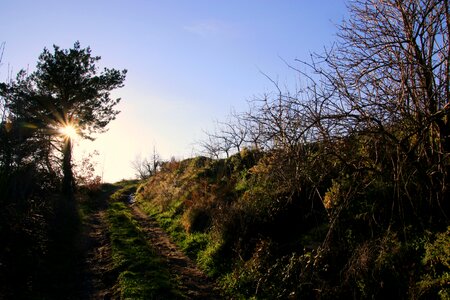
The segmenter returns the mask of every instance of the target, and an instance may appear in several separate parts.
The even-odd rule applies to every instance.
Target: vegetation
[[[117,289],[121,299],[155,299],[163,297],[169,299],[180,298],[176,293],[172,285],[169,272],[165,268],[160,259],[146,240],[135,220],[134,221],[128,208],[123,200],[127,201],[128,197],[132,191],[136,189],[136,184],[131,184],[127,183],[120,189],[111,196],[111,201],[108,211],[108,219],[112,248],[112,254],[114,269],[118,273],[117,278]]]
[[[331,213],[335,208],[326,209],[318,202],[306,201],[308,193],[292,196],[271,183],[273,174],[267,171],[267,155],[258,151],[245,150],[226,159],[219,160],[202,157],[164,164],[161,170],[138,189],[139,205],[156,218],[185,252],[199,264],[207,274],[216,278],[230,295],[246,298],[273,298],[302,297],[345,298],[349,297],[364,298],[394,293],[402,298],[426,298],[445,294],[448,290],[448,231],[437,232],[421,231],[411,223],[397,231],[393,227],[382,230],[367,211],[373,215],[381,214],[380,208],[368,206],[365,202],[370,197],[387,197],[382,187],[374,187],[356,203],[345,211],[336,219]],[[324,200],[341,194],[345,181],[341,183],[331,180],[329,189],[324,191]]]
[[[155,174],[157,171],[162,161],[155,147],[153,147],[153,151],[152,155],[148,158],[142,158],[139,154],[136,158],[132,163],[133,169],[134,169],[136,173],[136,177],[142,179],[146,179]]]
[[[77,41],[72,49],[63,50],[55,45],[53,53],[45,49],[39,57],[36,70],[29,75],[22,69],[14,80],[0,84],[0,239],[2,243],[0,250],[0,298],[65,298],[64,294],[79,289],[78,283],[80,251],[79,243],[80,221],[74,195],[76,181],[81,177],[74,177],[72,162],[72,138],[76,134],[86,138],[92,138],[90,134],[103,131],[105,127],[119,113],[113,108],[120,100],[110,99],[110,91],[123,85],[126,71],[107,69],[99,75],[96,64],[101,57],[92,57],[90,47],[82,49]],[[99,186],[98,179],[84,179],[84,183],[92,184],[92,189]],[[92,171],[89,161],[83,163],[88,172]],[[83,171],[75,175],[84,176]]]
[[[141,185],[123,183],[112,197],[108,212],[114,267],[118,274],[118,289],[121,298],[177,297],[169,276],[124,204],[129,194],[135,192],[138,204],[158,220],[185,252],[193,259],[234,298],[265,299],[375,299],[396,297],[400,299],[450,299],[450,191],[449,187],[450,159],[450,8],[448,0],[354,0],[349,3],[350,18],[339,27],[338,39],[333,48],[290,67],[297,70],[306,82],[298,91],[283,91],[274,81],[276,92],[251,101],[249,112],[233,114],[201,143],[208,157],[200,156],[181,161],[161,162],[155,150],[152,158],[135,161],[136,172],[146,181]],[[63,51],[56,47],[54,55],[44,50],[36,72],[29,76],[21,71],[16,82],[1,84],[0,163],[0,240],[5,242],[0,250],[0,296],[11,297],[62,298],[59,290],[45,291],[46,280],[58,277],[61,289],[73,289],[74,268],[66,258],[78,256],[75,246],[79,220],[74,202],[61,201],[72,188],[70,144],[53,134],[59,125],[76,122],[84,130],[101,130],[118,113],[113,109],[117,101],[109,99],[109,90],[122,85],[125,73],[109,69],[97,78],[90,50],[75,44],[74,49]],[[63,154],[59,156],[54,146],[55,140]],[[77,103],[78,98],[88,102]]]
[[[111,99],[110,91],[123,86],[126,70],[105,69],[101,74],[97,75],[98,71],[96,64],[101,58],[91,55],[91,48],[82,49],[79,42],[76,42],[71,50],[61,50],[58,46],[54,46],[54,54],[45,48],[40,56],[35,71],[29,75],[23,70],[19,72],[15,81],[0,86],[0,93],[4,100],[2,120],[5,132],[3,136],[6,145],[20,142],[25,137],[27,144],[34,145],[34,149],[29,153],[19,153],[12,147],[5,147],[2,152],[2,164],[8,173],[12,167],[22,165],[24,160],[30,159],[31,154],[42,157],[44,165],[40,167],[51,173],[58,172],[58,166],[62,167],[62,188],[64,193],[69,196],[73,194],[74,184],[72,165],[72,139],[76,134],[84,138],[92,138],[92,133],[103,131],[108,124],[119,112],[113,109],[121,99]],[[60,152],[62,157],[57,157]]]
[[[233,113],[229,121],[221,123],[202,145],[211,159],[200,157],[184,161],[167,163],[139,191],[141,201],[191,254],[209,274],[214,275],[231,294],[249,298],[381,298],[394,295],[400,298],[448,298],[450,286],[448,279],[448,236],[450,149],[449,96],[450,84],[449,57],[449,1],[357,1],[350,2],[350,19],[341,25],[336,46],[320,55],[314,55],[311,62],[298,62],[302,68],[296,68],[307,83],[296,92],[282,91],[274,81],[277,92],[250,102],[251,107],[248,113]],[[201,240],[190,247],[184,246],[190,240]]]

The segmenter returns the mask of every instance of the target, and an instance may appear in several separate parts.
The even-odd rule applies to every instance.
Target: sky
[[[113,97],[122,99],[117,108],[122,112],[108,127],[108,132],[98,135],[95,141],[78,141],[74,149],[77,160],[96,150],[97,171],[106,183],[136,177],[131,163],[138,157],[151,157],[154,147],[163,159],[191,157],[200,153],[199,141],[205,138],[205,131],[212,130],[216,121],[225,120],[231,111],[246,111],[249,100],[275,90],[267,76],[284,86],[294,86],[300,77],[285,64],[296,65],[296,59],[308,60],[311,52],[322,52],[325,47],[329,48],[336,39],[337,25],[348,15],[344,0],[118,0],[82,0],[78,1],[48,0],[4,0],[0,5],[0,42],[6,42],[0,69],[0,81],[4,81],[22,69],[33,71],[39,55],[45,48],[52,49],[53,44],[69,50],[77,40],[84,47],[91,46],[92,54],[102,56],[98,64],[101,71],[104,67],[128,70],[125,86],[113,92]]]

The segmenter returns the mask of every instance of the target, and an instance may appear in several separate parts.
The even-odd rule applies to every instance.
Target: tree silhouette
[[[80,43],[76,42],[71,50],[61,49],[54,44],[53,53],[45,48],[39,58],[35,71],[29,75],[24,71],[20,71],[15,82],[1,85],[1,91],[6,100],[7,106],[13,122],[25,124],[32,129],[32,135],[39,141],[41,149],[59,150],[61,154],[60,161],[63,175],[62,188],[63,193],[70,198],[73,194],[74,186],[74,181],[72,169],[72,140],[75,133],[86,139],[93,139],[93,134],[104,132],[107,125],[110,121],[114,120],[119,111],[114,109],[121,99],[113,99],[110,94],[112,90],[122,87],[126,74],[126,70],[106,69],[99,73],[96,63],[100,60],[100,56],[92,56],[90,47],[81,48]]]

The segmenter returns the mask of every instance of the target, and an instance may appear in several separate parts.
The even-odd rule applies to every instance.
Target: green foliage
[[[340,26],[336,47],[304,64],[314,75],[304,73],[307,83],[300,93],[283,92],[277,85],[278,92],[252,102],[251,111],[235,117],[237,123],[225,124],[225,128],[236,128],[231,137],[249,141],[264,152],[245,150],[226,159],[208,160],[198,165],[185,161],[173,164],[147,183],[142,193],[142,200],[159,208],[160,219],[174,228],[180,241],[186,240],[190,233],[196,232],[209,235],[207,244],[197,257],[202,266],[218,279],[235,298],[297,298],[344,299],[421,298],[449,298],[448,233],[441,233],[442,228],[448,226],[450,165],[449,160],[450,144],[448,92],[449,73],[448,66],[449,43],[447,1],[424,0],[406,3],[392,0],[371,0],[350,2],[350,19]],[[220,144],[209,148],[213,154],[223,150],[228,155],[227,145]],[[230,136],[230,131],[213,135],[219,141]],[[173,203],[180,203],[175,215],[169,212]]]
[[[186,231],[189,233],[200,232],[204,232],[208,230],[212,223],[211,216],[210,208],[202,206],[193,206],[184,212],[182,222]]]
[[[404,227],[386,204],[390,202],[394,188],[385,176],[372,170],[361,170],[355,173],[348,171],[323,182],[317,189],[322,191],[328,219],[307,207],[318,202],[311,202],[310,194],[302,192],[288,194],[273,181],[274,157],[271,153],[252,164],[242,164],[242,158],[238,155],[218,160],[194,159],[178,162],[175,168],[163,170],[140,187],[138,195],[139,203],[150,214],[154,216],[186,253],[197,262],[208,275],[215,277],[225,290],[236,298],[292,298],[299,297],[332,299],[336,297],[383,297],[387,295],[409,295],[413,297],[419,293],[413,282],[419,282],[421,255],[425,252],[423,235],[414,226]],[[426,280],[428,275],[423,275],[421,286],[424,290],[427,285],[438,284],[438,281]],[[300,189],[307,192],[310,187],[305,183]],[[430,274],[431,270],[428,266],[424,274]],[[438,277],[441,283],[447,277]],[[386,230],[390,224],[392,230]]]
[[[159,297],[175,298],[179,296],[173,287],[169,273],[160,260],[157,255],[145,239],[136,222],[131,216],[129,210],[123,202],[120,202],[121,195],[127,194],[133,186],[126,186],[114,194],[116,199],[110,206],[108,210],[108,218],[111,240],[114,269],[118,272],[118,284],[117,288],[120,293],[120,299],[152,299]]]
[[[421,281],[418,282],[419,292],[422,296],[429,296],[437,294],[442,299],[450,299],[450,225],[445,232],[436,233],[433,237],[434,241],[427,241],[425,244],[425,254],[422,260],[422,263],[427,271],[422,277]]]
[[[49,111],[50,115],[55,119],[59,118],[65,122],[76,122],[76,125],[82,130],[88,130],[83,135],[101,130],[119,113],[113,109],[120,99],[110,99],[110,91],[123,86],[126,74],[126,70],[121,71],[113,69],[106,68],[99,75],[96,63],[100,60],[100,56],[92,56],[90,47],[81,48],[80,43],[76,42],[72,49],[64,50],[55,45],[53,54],[46,48],[40,56],[37,65],[37,69],[30,77],[36,88],[35,95],[40,95],[45,93],[53,95],[53,98],[45,99],[47,105],[55,104],[56,111],[63,104],[66,115],[57,115],[61,112]]]
[[[309,298],[316,298],[319,294],[319,289],[315,289],[319,284],[313,276],[313,270],[318,267],[315,263],[317,255],[313,252],[307,252],[300,254],[295,252],[285,255],[278,256],[273,253],[275,249],[270,242],[261,241],[258,245],[251,259],[244,262],[238,262],[233,269],[233,271],[221,278],[221,283],[230,295],[237,295],[241,298],[246,299],[253,297],[257,299],[286,299],[295,298],[299,296]]]
[[[260,244],[269,243],[271,238],[283,239],[283,248],[300,246],[300,233],[294,237],[286,233],[286,226],[297,226],[298,216],[294,213],[298,202],[290,201],[264,177],[252,169],[261,156],[259,152],[257,161],[248,151],[226,159],[214,161],[202,159],[194,159],[179,162],[177,168],[164,170],[157,174],[139,189],[139,204],[150,214],[157,219],[160,224],[190,257],[196,260],[208,275],[219,278],[223,285],[234,295],[242,294],[251,297],[250,291],[255,291],[255,282],[261,281],[275,256],[262,257],[263,250],[257,250]],[[324,234],[310,233],[308,246],[320,244],[315,238]],[[248,292],[243,292],[243,286],[249,286]],[[247,273],[247,271],[256,268],[260,271]],[[277,279],[278,273],[274,271],[271,276]],[[266,295],[269,289],[264,289],[262,295]],[[243,272],[239,277],[236,268]],[[257,259],[254,255],[255,251],[259,253]],[[238,263],[243,258],[244,262]],[[169,182],[175,185],[165,184]]]
[[[103,132],[110,121],[114,120],[119,111],[114,109],[121,99],[112,99],[110,93],[114,89],[122,87],[126,74],[126,70],[121,71],[105,68],[100,74],[96,65],[101,58],[97,56],[92,56],[90,48],[81,48],[80,43],[76,42],[72,49],[64,50],[55,45],[52,53],[46,48],[39,57],[35,71],[30,74],[23,70],[18,73],[16,80],[0,85],[0,96],[4,97],[5,103],[4,111],[8,113],[8,130],[4,130],[3,115],[0,137],[9,147],[5,153],[0,153],[1,164],[9,169],[15,162],[19,165],[29,159],[34,160],[36,156],[44,162],[38,167],[46,169],[51,172],[59,172],[62,167],[62,187],[65,194],[73,201],[74,181],[72,166],[72,138],[61,133],[61,129],[67,126],[72,127],[78,134],[84,138],[92,139],[92,133]],[[18,144],[24,148],[13,149]]]
[[[197,259],[200,254],[207,246],[210,242],[209,241],[209,235],[202,233],[190,233],[192,234],[187,234],[186,237],[181,243],[182,250],[191,258],[195,260],[196,259]]]
[[[139,187],[136,199],[169,232],[176,242],[210,274],[218,279],[234,298],[319,298],[324,299],[373,298],[449,298],[450,243],[448,221],[449,202],[450,142],[448,93],[449,71],[448,1],[423,0],[412,3],[390,0],[367,0],[350,2],[350,20],[339,27],[338,40],[332,50],[306,64],[315,75],[304,73],[307,83],[300,93],[278,92],[274,98],[267,94],[253,105],[250,113],[234,116],[238,124],[224,124],[230,131],[224,137],[238,138],[238,149],[250,140],[255,147],[264,151],[246,149],[228,158],[215,160],[201,157],[180,161],[172,160],[161,165],[160,171]],[[0,84],[1,109],[3,113],[0,125],[0,240],[7,241],[0,253],[7,270],[13,270],[14,263],[25,257],[24,263],[41,264],[40,255],[48,250],[45,237],[53,207],[48,204],[49,191],[59,183],[61,172],[54,171],[59,162],[51,161],[55,132],[62,125],[75,123],[85,137],[102,130],[118,113],[114,108],[119,101],[110,98],[110,90],[122,86],[126,72],[108,69],[99,75],[95,65],[99,59],[75,42],[73,49],[62,50],[55,46],[52,54],[46,48],[39,58],[37,70],[29,76],[21,70],[15,82]],[[120,190],[113,195],[109,215],[115,267],[118,271],[122,298],[152,297],[157,291],[173,295],[166,271],[158,268],[159,263],[124,204],[138,185],[122,182]],[[71,139],[61,145],[64,183],[71,185]],[[26,275],[25,284],[37,277],[20,271],[13,276]],[[60,220],[61,230],[77,228]],[[36,256],[24,249],[39,252]]]
[[[182,202],[176,202],[166,211],[161,211],[154,207],[148,204],[143,206],[144,210],[154,217],[155,217],[161,227],[165,229],[170,234],[172,238],[189,257],[195,260],[201,251],[205,249],[209,242],[209,235],[204,233],[196,232],[187,232],[183,229],[181,216],[179,214],[179,208]]]
[[[224,243],[219,239],[209,236],[208,240],[208,244],[203,249],[198,252],[197,257],[197,262],[207,275],[213,277],[218,277],[226,272],[229,268],[229,263],[224,258]]]

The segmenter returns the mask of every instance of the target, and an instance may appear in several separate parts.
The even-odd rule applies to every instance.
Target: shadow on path
[[[111,246],[106,219],[106,212],[108,205],[108,199],[119,187],[107,184],[104,184],[100,193],[86,199],[87,203],[83,203],[86,216],[83,222],[82,245],[85,254],[82,269],[82,290],[81,295],[82,299],[115,299],[114,292],[114,286],[116,282],[117,276],[116,272],[114,271],[111,254]]]

